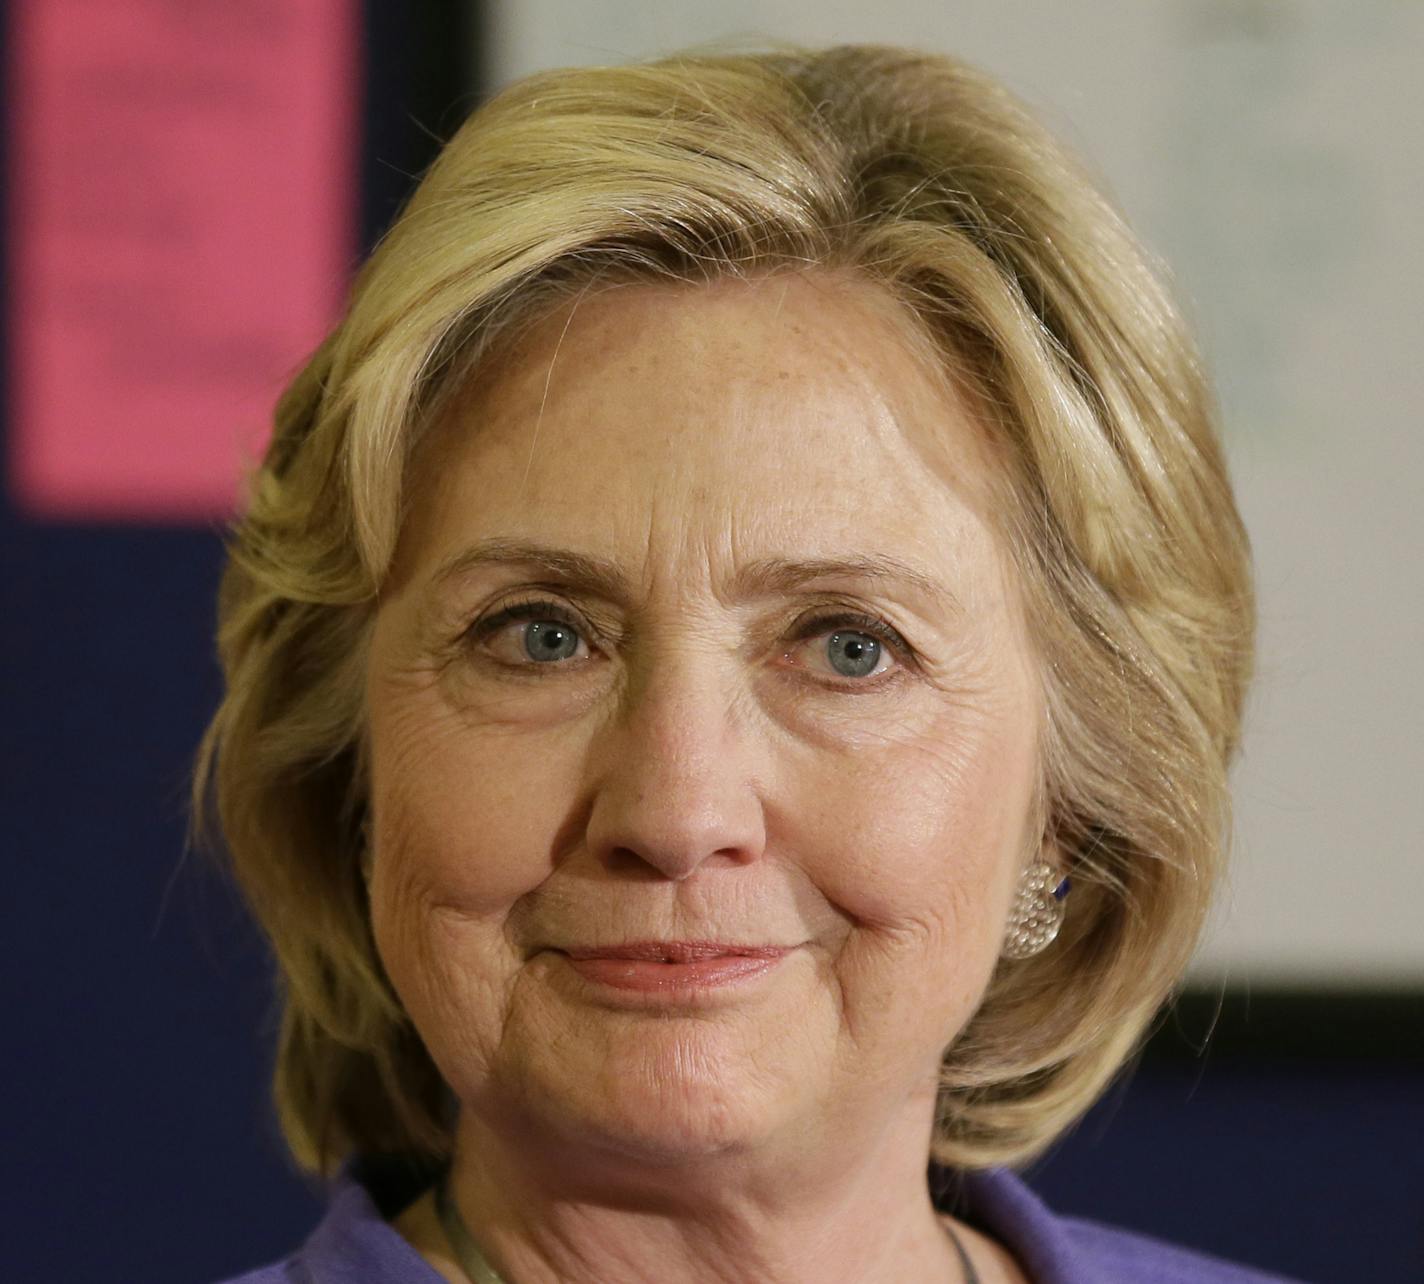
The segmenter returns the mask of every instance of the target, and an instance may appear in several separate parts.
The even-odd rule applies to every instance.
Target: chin
[[[513,1086],[526,1127],[543,1134],[561,1148],[572,1147],[632,1158],[643,1164],[669,1165],[754,1150],[794,1123],[791,1110],[799,1094],[792,1089],[795,1075],[780,1084],[757,1068],[752,1060],[697,1022],[677,1023],[691,1028],[676,1029],[671,1022],[663,1027],[632,1032],[624,1046],[606,1043],[595,1058],[569,1058],[554,1066],[524,1065]]]

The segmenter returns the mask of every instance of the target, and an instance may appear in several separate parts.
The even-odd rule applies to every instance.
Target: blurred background
[[[1029,1177],[1052,1205],[1315,1281],[1424,1281],[1424,736],[1424,574],[1423,469],[1424,4],[1411,0],[782,0],[470,0],[3,0],[0,431],[0,854],[3,858],[8,1190],[2,1221],[8,1279],[197,1284],[282,1255],[314,1225],[321,1199],[287,1164],[265,1105],[272,1030],[268,961],[232,893],[184,848],[187,765],[219,690],[211,637],[222,528],[277,391],[337,315],[348,280],[435,152],[472,107],[510,80],[545,66],[631,60],[710,39],[892,42],[957,53],[1002,76],[1090,161],[1148,243],[1166,259],[1219,378],[1233,475],[1258,559],[1262,654],[1237,781],[1237,866],[1187,990],[1129,1077]]]

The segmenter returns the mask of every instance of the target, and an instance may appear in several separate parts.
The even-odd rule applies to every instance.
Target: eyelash
[[[843,610],[822,615],[809,615],[798,621],[798,632],[793,640],[799,642],[841,629],[863,633],[890,647],[900,662],[900,668],[868,679],[849,679],[833,684],[848,690],[872,690],[888,684],[903,676],[903,670],[915,664],[915,653],[899,632],[880,618],[854,611]],[[471,641],[483,644],[509,624],[521,621],[550,621],[565,625],[577,631],[587,644],[589,630],[572,611],[558,603],[548,599],[532,599],[512,603],[471,625],[464,636]],[[533,674],[542,669],[552,670],[563,666],[553,663],[543,664],[532,662],[507,667]]]

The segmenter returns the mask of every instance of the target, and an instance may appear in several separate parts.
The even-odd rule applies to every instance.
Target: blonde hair
[[[495,344],[598,280],[699,283],[778,270],[828,269],[876,282],[901,302],[943,369],[973,395],[1004,460],[1002,532],[1018,568],[1043,682],[1041,817],[1071,870],[1074,887],[1062,936],[1039,957],[1000,964],[977,1015],[945,1055],[933,1157],[965,1168],[1029,1159],[1079,1116],[1124,1062],[1187,965],[1220,872],[1228,829],[1227,768],[1236,748],[1255,625],[1248,551],[1214,428],[1212,399],[1192,344],[1140,247],[1079,167],[999,83],[951,58],[882,46],[780,47],[766,53],[686,54],[640,65],[557,70],[519,80],[473,114],[447,145],[355,282],[346,315],[279,400],[274,434],[233,534],[219,604],[219,647],[227,691],[200,748],[193,793],[199,818],[213,801],[235,873],[277,955],[283,1014],[273,1087],[282,1129],[300,1165],[327,1172],[352,1153],[403,1152],[437,1159],[449,1145],[451,1097],[386,979],[374,947],[360,866],[365,782],[361,690],[367,635],[408,501],[401,479],[422,432]]]

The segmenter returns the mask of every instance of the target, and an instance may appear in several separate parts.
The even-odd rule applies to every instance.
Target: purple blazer
[[[980,1229],[1007,1247],[1035,1284],[1294,1284],[1284,1277],[1257,1271],[1145,1237],[1085,1220],[1056,1215],[1016,1176],[1003,1168],[931,1181],[937,1207]],[[421,1256],[386,1222],[367,1188],[349,1168],[334,1186],[328,1211],[305,1243],[288,1258],[224,1282],[228,1284],[443,1284]]]

